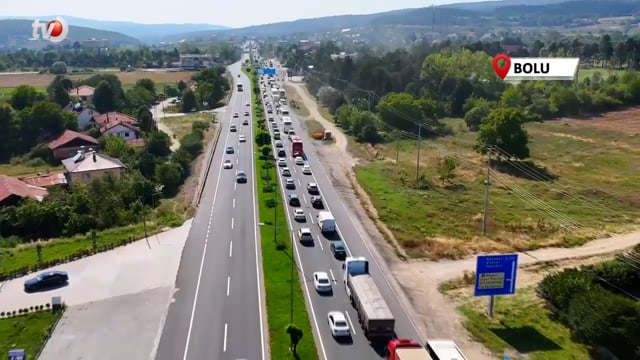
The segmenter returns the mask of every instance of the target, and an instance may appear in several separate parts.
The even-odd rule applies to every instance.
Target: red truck
[[[427,351],[421,344],[414,340],[402,338],[397,338],[389,341],[387,348],[387,360],[432,360]]]
[[[291,154],[293,158],[297,157],[298,156],[304,157],[303,145],[302,140],[299,136],[293,135],[294,136],[289,136],[289,139],[291,143]]]

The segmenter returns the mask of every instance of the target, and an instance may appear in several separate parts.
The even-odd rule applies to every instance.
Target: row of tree
[[[620,257],[619,259],[579,269],[569,269],[546,277],[538,286],[537,292],[547,303],[555,318],[570,328],[573,336],[580,341],[596,348],[603,348],[621,359],[636,359],[640,357],[640,305],[637,300],[640,283],[640,271],[637,265],[638,250],[629,255]]]
[[[68,48],[51,48],[43,50],[34,50],[22,49],[12,53],[0,54],[0,71],[27,69],[48,69],[58,61],[75,68],[95,68],[114,67],[124,69],[130,66],[136,68],[155,68],[170,67],[172,63],[179,61],[179,54],[184,53],[209,54],[213,56],[221,63],[227,64],[239,60],[241,55],[241,48],[235,44],[224,42],[217,42],[203,47],[198,47],[188,44],[181,44],[179,48],[166,49],[158,48],[142,47],[135,49],[127,48],[121,49],[115,48],[92,50],[94,49],[83,49],[79,44],[73,45]]]

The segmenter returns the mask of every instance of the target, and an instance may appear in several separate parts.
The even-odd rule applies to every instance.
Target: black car
[[[307,186],[307,190],[309,194],[314,195],[318,195],[319,193],[319,189],[316,183],[308,183]]]
[[[24,290],[27,292],[35,291],[52,287],[57,286],[65,285],[68,281],[68,276],[67,272],[63,271],[51,271],[42,273],[35,277],[24,282]]]
[[[344,243],[341,241],[337,241],[333,243],[332,243],[330,248],[332,253],[333,253],[334,257],[339,258],[344,258],[346,255],[346,249]]]
[[[324,207],[323,202],[321,196],[311,196],[311,197],[310,201],[313,207],[317,209],[323,209]]]
[[[278,157],[286,157],[286,153],[285,150],[281,149],[277,151],[279,152],[277,153]]]
[[[228,146],[226,149],[226,153],[229,154],[233,154],[234,152],[234,148],[232,146]]]
[[[247,176],[245,172],[243,171],[238,171],[236,177],[238,183],[246,183],[247,181]]]
[[[300,202],[300,200],[296,194],[290,194],[288,197],[288,201],[290,206],[294,206],[297,207],[301,205]]]

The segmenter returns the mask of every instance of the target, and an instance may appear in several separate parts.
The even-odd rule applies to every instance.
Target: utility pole
[[[417,148],[418,152],[417,151],[416,171],[416,184],[418,183],[419,179],[419,172],[420,160],[421,140],[421,124],[418,124],[418,144]]]
[[[483,213],[482,228],[482,235],[486,235],[487,229],[488,216],[489,208],[489,197],[490,179],[491,157],[491,149],[489,149],[487,163],[485,183],[484,209]]]

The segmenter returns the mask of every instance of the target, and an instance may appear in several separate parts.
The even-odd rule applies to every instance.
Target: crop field
[[[531,161],[524,164],[505,161],[493,165],[489,198],[488,233],[481,237],[485,185],[486,159],[472,150],[477,134],[469,131],[461,119],[450,119],[446,121],[454,130],[455,135],[422,141],[419,171],[416,175],[417,141],[407,140],[375,147],[375,158],[356,167],[357,178],[369,195],[380,217],[410,257],[455,258],[477,252],[526,250],[547,246],[578,246],[598,236],[637,228],[640,223],[640,194],[637,190],[640,176],[640,109],[633,109],[588,119],[562,119],[540,123],[530,123],[525,126],[530,136]],[[457,164],[450,179],[441,179],[443,165],[448,159]]]
[[[136,71],[132,72],[100,72],[77,74],[69,74],[68,76],[72,81],[81,80],[90,77],[96,74],[112,73],[117,75],[124,86],[134,84],[140,79],[147,78],[152,80],[158,84],[175,83],[181,80],[188,81],[194,73],[192,72],[177,72],[155,71]],[[38,88],[45,88],[54,79],[55,75],[47,74],[24,73],[22,74],[8,74],[0,73],[0,89],[11,89],[21,85],[29,85]]]

